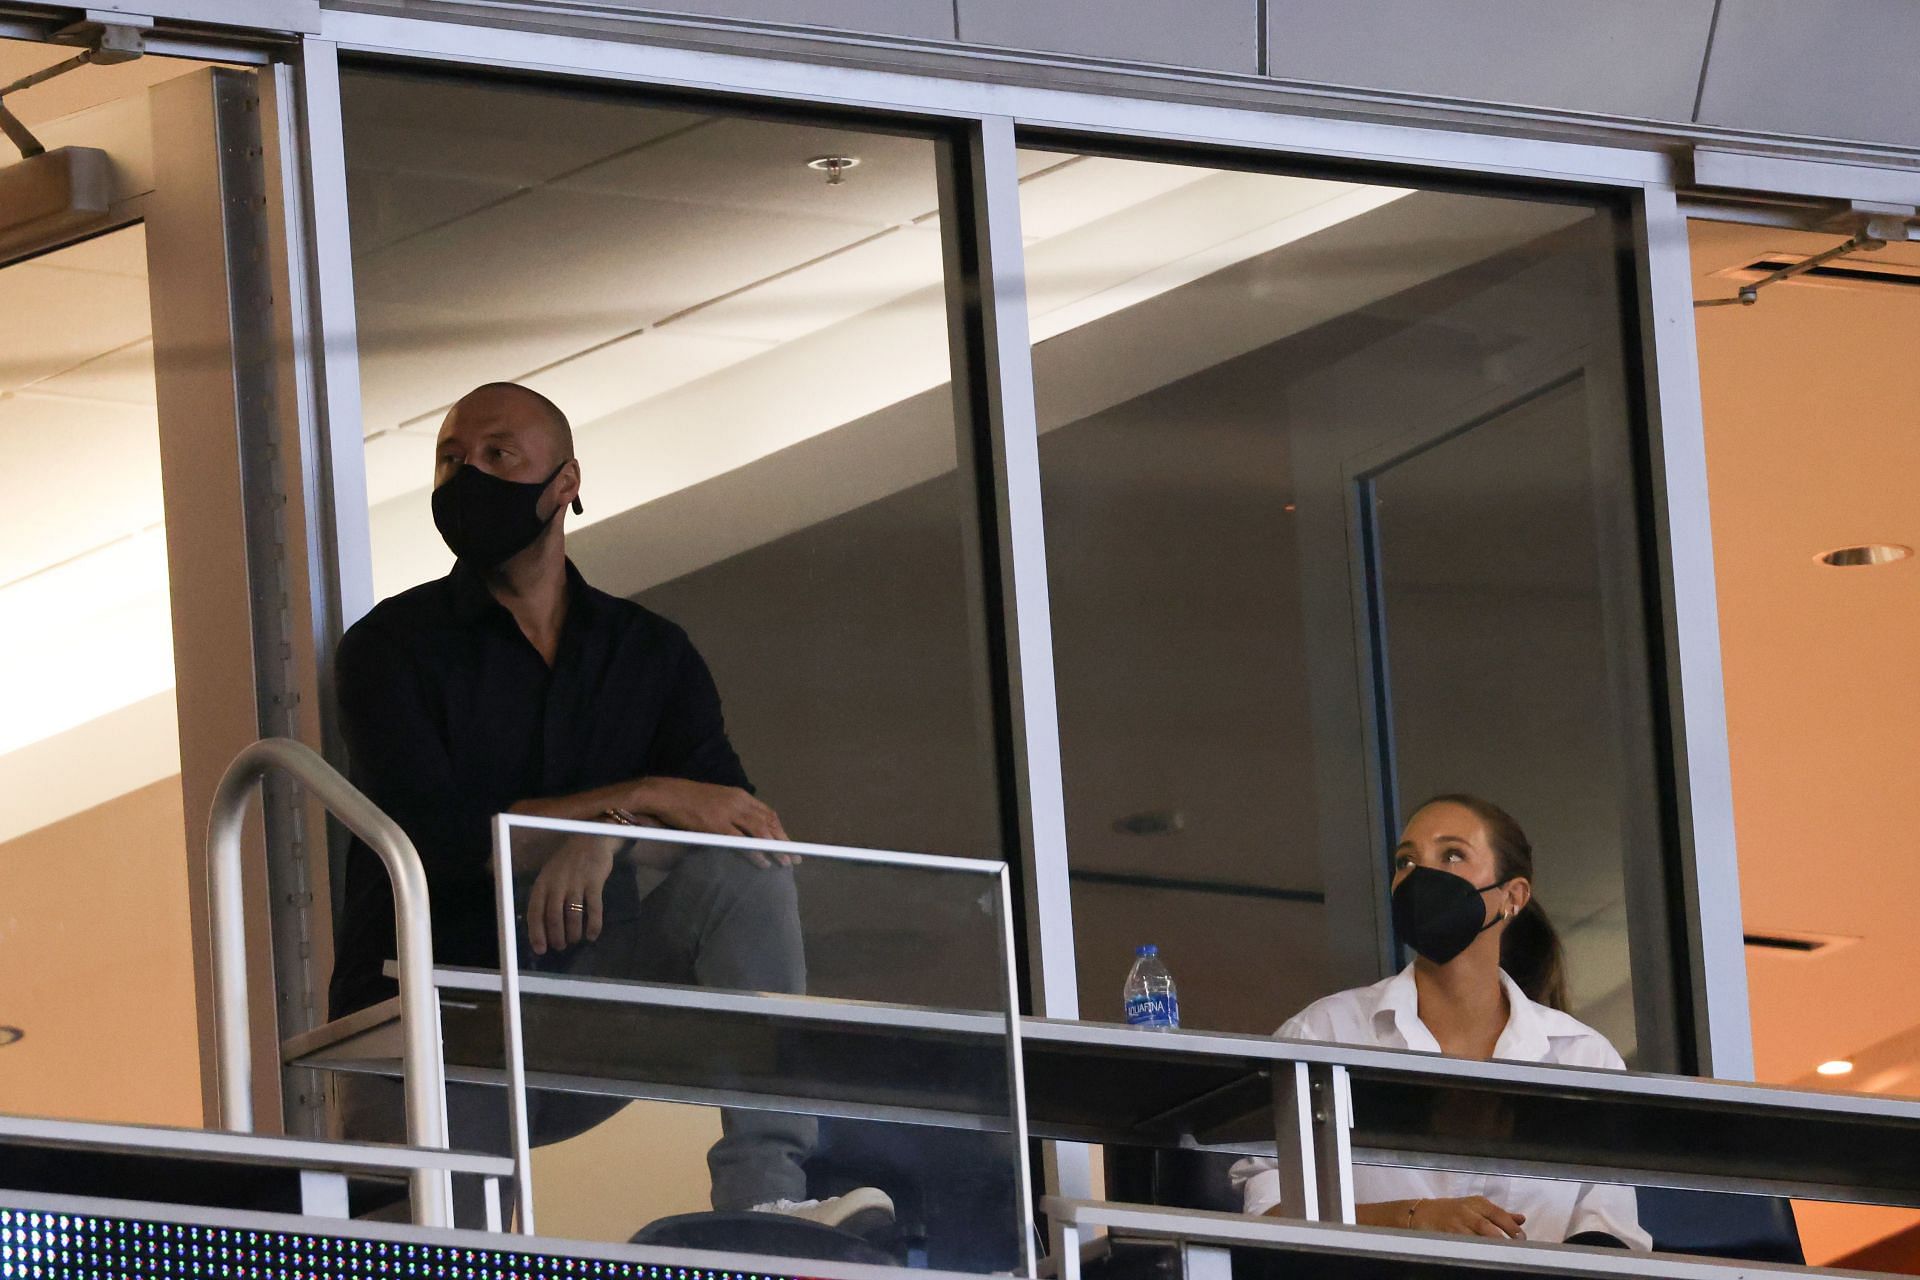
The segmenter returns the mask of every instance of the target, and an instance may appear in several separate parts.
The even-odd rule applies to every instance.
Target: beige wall
[[[536,1220],[542,1235],[605,1242],[626,1242],[641,1226],[665,1216],[709,1210],[710,1181],[705,1162],[707,1149],[721,1137],[718,1111],[712,1108],[636,1101],[609,1121],[571,1140],[536,1150],[534,1157]]]
[[[179,779],[174,776],[0,844],[0,1023],[22,1027],[25,1039],[0,1051],[0,1111],[102,1121],[200,1125],[202,1113],[188,914],[184,826]]]

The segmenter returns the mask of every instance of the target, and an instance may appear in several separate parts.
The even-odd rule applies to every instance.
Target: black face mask
[[[1444,965],[1466,950],[1479,935],[1499,922],[1500,916],[1489,922],[1485,920],[1484,895],[1509,883],[1504,879],[1478,889],[1463,878],[1444,871],[1418,866],[1411,869],[1392,892],[1392,919],[1399,939],[1434,964]]]
[[[435,488],[430,499],[434,521],[444,540],[459,560],[489,570],[531,545],[559,512],[543,520],[537,513],[540,498],[567,463],[563,463],[542,482],[514,482],[496,477],[470,465],[462,465],[450,479]],[[577,513],[582,506],[576,497],[572,505]]]

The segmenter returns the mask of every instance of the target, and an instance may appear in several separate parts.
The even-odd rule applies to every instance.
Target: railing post
[[[242,834],[247,806],[256,784],[269,770],[280,769],[294,777],[383,861],[394,891],[404,1059],[407,1140],[410,1147],[448,1148],[445,1073],[433,980],[429,889],[417,851],[399,826],[306,745],[287,739],[273,738],[252,743],[234,759],[215,792],[208,827],[207,854],[210,880],[221,1124],[232,1132],[252,1131],[252,1086],[242,883]],[[451,1174],[443,1169],[414,1169],[410,1181],[416,1224],[426,1226],[452,1226]]]
[[[1339,1064],[1276,1063],[1272,1078],[1281,1207],[1285,1216],[1305,1220],[1351,1223],[1355,1221],[1351,1144],[1352,1106],[1347,1070]]]
[[[1271,1081],[1276,1132],[1276,1159],[1280,1188],[1279,1205],[1285,1217],[1316,1221],[1320,1216],[1319,1180],[1316,1167],[1312,1089],[1308,1064],[1297,1062],[1278,1062],[1273,1065]]]
[[[1349,1074],[1341,1064],[1317,1064],[1310,1069],[1314,1149],[1319,1202],[1323,1221],[1351,1224],[1356,1222],[1351,1137],[1353,1114]]]

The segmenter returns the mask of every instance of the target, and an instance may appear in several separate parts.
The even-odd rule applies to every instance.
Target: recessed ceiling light
[[[807,161],[807,167],[827,174],[828,185],[839,185],[844,182],[846,172],[860,164],[861,160],[855,156],[833,155],[816,157]]]
[[[20,1041],[25,1036],[20,1028],[12,1026],[0,1026],[0,1048],[7,1047]]]
[[[1829,1077],[1846,1075],[1854,1071],[1854,1064],[1850,1060],[1836,1059],[1821,1063],[1816,1069],[1818,1074]]]
[[[1823,564],[1836,567],[1874,566],[1906,559],[1913,555],[1913,548],[1904,545],[1894,544],[1863,544],[1834,549],[1821,554],[1815,558]]]

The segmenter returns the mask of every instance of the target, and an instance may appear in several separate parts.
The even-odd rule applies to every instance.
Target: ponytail
[[[1563,949],[1558,934],[1544,909],[1535,898],[1530,898],[1526,906],[1510,920],[1501,941],[1501,966],[1528,997],[1536,1003],[1564,1012],[1569,1004]]]
[[[1536,896],[1530,896],[1527,905],[1509,921],[1501,940],[1500,964],[1531,1001],[1564,1012],[1569,1005],[1564,949],[1556,930]],[[1486,829],[1496,861],[1496,872],[1502,881],[1523,877],[1532,883],[1534,874],[1533,849],[1522,828],[1511,815],[1490,801],[1470,794],[1452,793],[1435,796],[1421,804],[1414,812],[1442,802],[1466,808],[1480,818]]]

